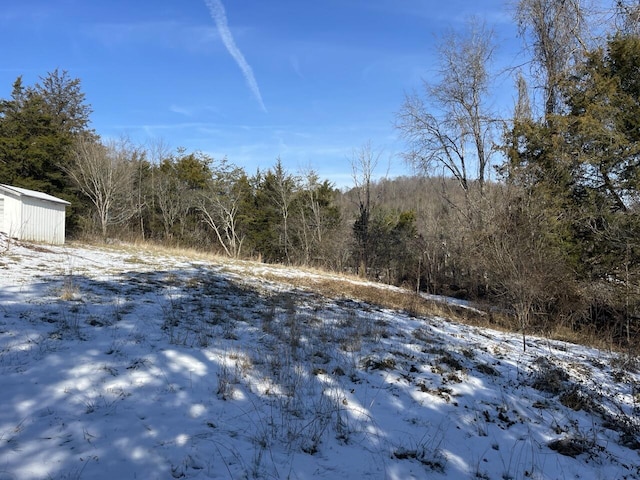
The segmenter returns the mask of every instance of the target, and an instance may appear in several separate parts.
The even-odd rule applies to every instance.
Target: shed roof
[[[19,196],[25,196],[48,201],[62,204],[66,205],[70,205],[70,202],[61,199],[51,195],[45,193],[18,187],[0,184],[0,191],[5,190],[11,193],[16,194]]]

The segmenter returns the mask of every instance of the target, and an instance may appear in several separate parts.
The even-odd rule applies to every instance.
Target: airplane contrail
[[[267,112],[257,83],[252,70],[250,66],[237,46],[230,31],[224,7],[221,0],[205,0],[212,17],[215,22],[222,40],[225,46],[240,68],[251,91],[258,101],[263,111]]]

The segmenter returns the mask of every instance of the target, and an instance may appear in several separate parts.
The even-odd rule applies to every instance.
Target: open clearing
[[[170,255],[133,247],[103,248],[87,246],[41,247],[0,239],[0,480],[62,479],[359,478],[386,479],[436,478],[485,479],[640,479],[640,380],[638,359],[572,344],[531,337],[524,353],[520,336],[382,308],[340,294],[330,298],[296,286],[295,277],[323,275],[253,263]]]

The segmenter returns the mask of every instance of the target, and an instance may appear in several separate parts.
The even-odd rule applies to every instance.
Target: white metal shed
[[[14,238],[51,244],[63,244],[65,240],[65,207],[71,203],[44,193],[8,185],[0,184],[0,231]]]

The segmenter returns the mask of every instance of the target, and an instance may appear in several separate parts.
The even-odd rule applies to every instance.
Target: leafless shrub
[[[498,371],[488,364],[482,363],[475,366],[476,370],[486,375],[493,376],[498,376],[500,375]]]
[[[465,369],[464,365],[448,351],[445,351],[437,360],[438,363],[446,365],[454,370],[460,371],[464,371]]]
[[[561,404],[576,411],[582,410],[591,411],[593,406],[593,400],[577,386],[573,385],[567,390],[561,394],[559,400]]]
[[[557,452],[562,455],[573,457],[576,457],[581,454],[588,452],[594,447],[593,440],[580,436],[575,436],[569,435],[552,441],[548,444],[549,448]]]
[[[424,437],[418,441],[410,442],[409,445],[401,445],[394,448],[392,452],[392,457],[403,460],[415,460],[431,470],[441,473],[445,473],[447,458],[441,447],[442,433],[440,432],[430,438]]]
[[[568,374],[561,368],[551,364],[545,357],[540,357],[534,361],[534,364],[538,365],[538,370],[534,376],[532,384],[532,387],[540,391],[555,394],[559,394],[567,389],[566,383],[569,379]]]
[[[382,359],[371,356],[368,356],[363,359],[361,363],[363,368],[369,370],[393,370],[396,366],[396,362],[395,358],[391,357],[382,358]]]

